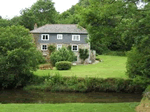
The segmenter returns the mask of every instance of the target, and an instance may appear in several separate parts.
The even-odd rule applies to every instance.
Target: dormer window
[[[80,41],[80,35],[72,35],[72,41]]]
[[[57,39],[63,39],[63,35],[61,34],[57,34]]]
[[[49,39],[49,34],[42,34],[41,36],[41,40],[46,41],[50,40]]]

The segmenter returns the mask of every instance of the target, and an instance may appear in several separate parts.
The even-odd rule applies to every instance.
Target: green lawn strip
[[[69,70],[59,71],[54,68],[54,70],[37,70],[35,73],[36,75],[41,76],[45,76],[49,74],[53,74],[57,72],[58,72],[63,76],[74,76],[76,75],[78,77],[90,77],[107,78],[129,78],[125,75],[126,69],[126,63],[127,59],[126,57],[112,56],[102,55],[98,55],[100,56],[96,56],[102,60],[102,62],[96,64],[82,65],[72,66],[71,70]]]
[[[135,103],[106,103],[108,104],[100,103],[95,103],[91,104],[87,103],[74,103],[58,104],[1,104],[0,107],[0,112],[135,112],[135,108],[139,103],[137,102],[133,102]]]

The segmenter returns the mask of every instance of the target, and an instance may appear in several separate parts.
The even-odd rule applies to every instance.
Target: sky
[[[14,17],[14,16],[18,16],[20,15],[20,11],[23,9],[31,7],[37,0],[0,0],[0,16],[2,16],[2,18],[10,19]],[[76,2],[77,4],[79,0],[51,0],[56,4],[54,5],[56,10],[61,13],[65,11],[70,8],[71,8],[71,6],[76,4]]]

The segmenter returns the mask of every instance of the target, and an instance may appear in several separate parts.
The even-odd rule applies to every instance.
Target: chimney
[[[34,30],[37,29],[37,23],[35,23],[34,28]]]

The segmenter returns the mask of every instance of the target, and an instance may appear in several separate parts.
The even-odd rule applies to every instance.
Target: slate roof
[[[86,30],[87,29],[85,29],[81,27],[76,24],[47,24],[43,26],[38,28],[31,31],[29,32],[32,33],[75,33],[88,34]]]

